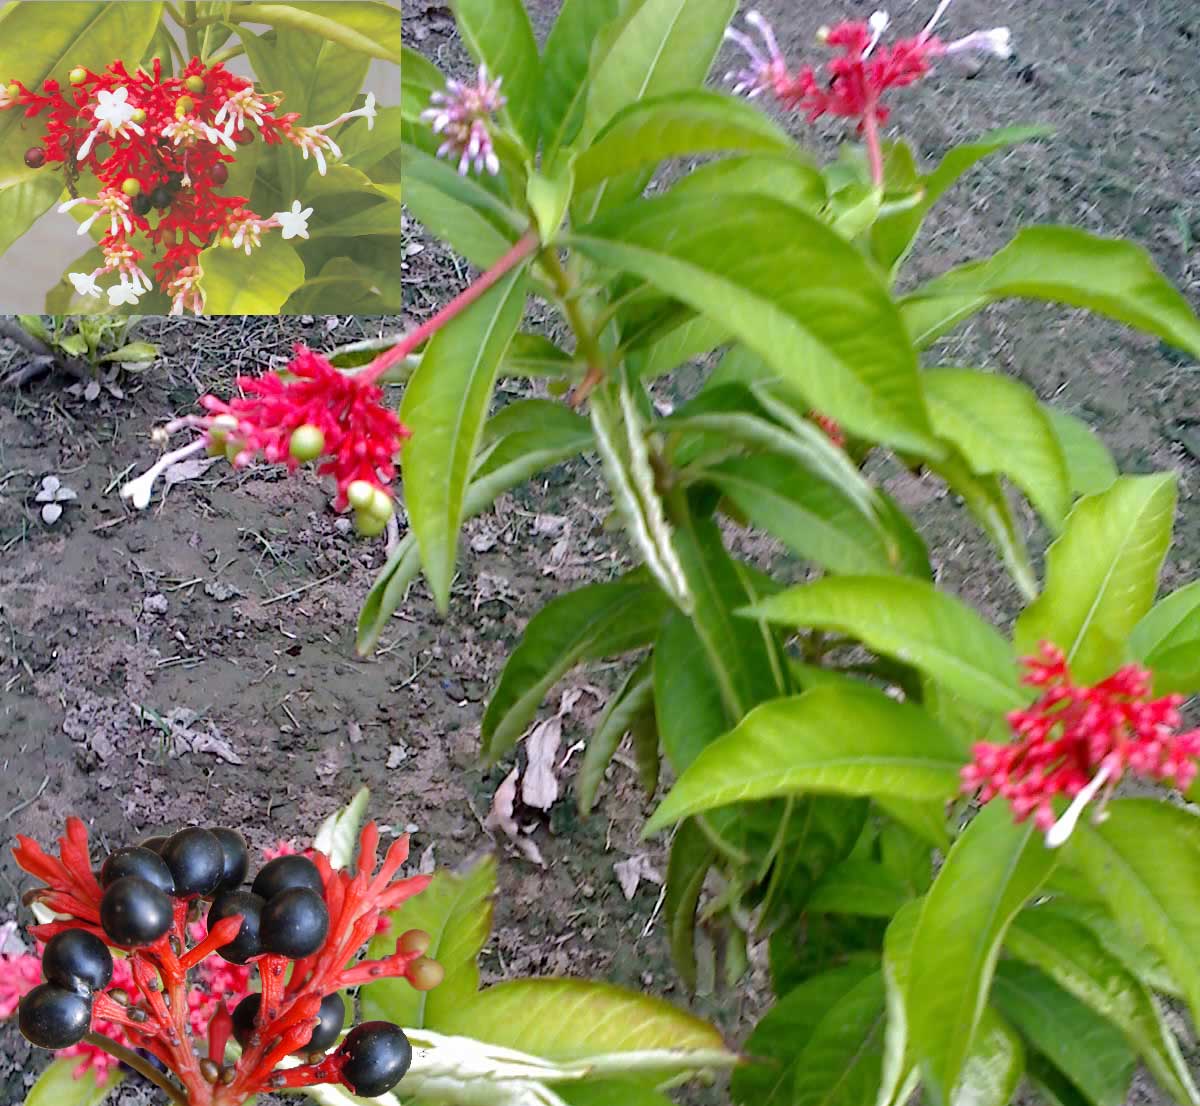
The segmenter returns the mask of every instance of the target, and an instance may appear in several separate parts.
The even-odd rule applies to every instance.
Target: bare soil
[[[602,528],[606,504],[587,461],[556,469],[469,524],[452,615],[440,619],[419,581],[372,659],[354,657],[353,621],[385,550],[344,532],[316,481],[260,468],[236,474],[220,463],[139,514],[116,497],[120,475],[156,456],[148,431],[208,390],[227,392],[236,373],[266,368],[300,338],[321,349],[419,320],[461,286],[467,272],[412,223],[406,239],[407,318],[147,320],[139,336],[164,345],[164,359],[126,387],[126,398],[85,403],[48,384],[0,396],[0,837],[22,832],[49,844],[70,812],[83,814],[101,847],[188,823],[241,825],[259,847],[284,837],[300,841],[363,783],[373,788],[372,814],[397,832],[413,828],[414,854],[450,866],[493,844],[480,825],[504,771],[477,768],[478,725],[487,693],[522,626],[549,595],[619,570],[621,553]],[[995,126],[1036,120],[1056,125],[1056,136],[986,162],[941,205],[912,264],[916,279],[998,248],[1027,222],[1067,222],[1141,242],[1194,304],[1200,304],[1200,76],[1200,13],[1185,0],[1072,0],[1000,11],[981,0],[960,0],[951,10],[946,34],[1009,21],[1020,56],[971,76],[948,68],[897,98],[894,119],[926,159]],[[1009,303],[989,310],[939,344],[934,361],[999,366],[1096,426],[1126,471],[1174,470],[1180,477],[1180,518],[1166,586],[1195,578],[1200,550],[1200,378],[1196,364],[1151,340],[1082,314]],[[660,889],[647,882],[626,902],[612,865],[641,850],[636,834],[649,807],[627,768],[618,764],[596,814],[580,819],[568,793],[534,831],[546,869],[504,852],[495,936],[484,955],[488,979],[547,973],[597,976],[689,1002],[675,985],[654,911]],[[969,522],[933,482],[888,476],[934,549],[941,578],[994,618],[1011,618],[1017,601]],[[429,0],[402,0],[406,41],[456,73],[465,63],[447,7]],[[813,55],[816,25],[865,11],[760,0],[791,56]],[[746,989],[691,1002],[740,1041],[760,1008],[766,981],[758,971]],[[0,1027],[0,1106],[19,1106],[39,1063],[10,1027]],[[567,682],[585,691],[566,724],[567,745],[585,735],[617,670],[594,669]],[[52,528],[41,523],[34,497],[44,475],[56,475],[80,495]],[[15,916],[27,879],[0,853],[0,923]],[[835,128],[805,132],[805,141],[830,152],[841,135]],[[118,1101],[127,1106],[153,1101],[131,1078]],[[718,1089],[680,1095],[691,1106],[727,1101]],[[923,19],[925,5],[892,13],[907,31]],[[664,397],[693,385],[694,371],[664,383]],[[540,0],[533,5],[541,32],[558,5]],[[0,374],[25,355],[0,345]],[[1162,1103],[1140,1083],[1131,1103]]]

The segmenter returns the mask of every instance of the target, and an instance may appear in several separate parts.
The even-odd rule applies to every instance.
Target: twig
[[[37,358],[34,363],[9,375],[5,382],[19,387],[48,373],[53,366],[78,380],[90,379],[91,375],[85,364],[76,358],[65,356],[27,331],[14,319],[0,317],[0,337],[7,338]]]
[[[289,591],[265,600],[262,605],[267,606],[286,599],[292,598],[341,574],[344,570],[338,569],[325,576]]]
[[[0,822],[6,821],[31,805],[38,800],[47,787],[50,780],[50,776],[46,775],[34,795],[23,801],[13,808],[0,818]]]

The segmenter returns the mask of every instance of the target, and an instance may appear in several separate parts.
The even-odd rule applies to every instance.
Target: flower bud
[[[21,90],[19,85],[16,82],[12,82],[7,85],[6,92],[10,99],[16,99],[20,94]]]
[[[81,67],[74,67],[69,74],[69,81],[72,85],[79,86],[87,80],[87,71]]]
[[[185,95],[180,97],[176,104],[175,111],[176,118],[181,118],[193,110],[195,103],[193,98]]]
[[[140,108],[136,108],[131,115],[131,119],[134,123],[141,124],[145,122],[147,117],[145,110]]]
[[[310,461],[319,457],[324,450],[325,444],[325,437],[320,428],[311,424],[304,424],[292,432],[289,443],[289,450],[291,457],[300,462]]]
[[[205,81],[198,75],[192,75],[185,79],[184,84],[188,91],[198,95],[204,93],[206,89]]]
[[[128,177],[122,182],[121,188],[122,192],[128,197],[132,198],[138,196],[141,192],[141,184],[136,178]]]

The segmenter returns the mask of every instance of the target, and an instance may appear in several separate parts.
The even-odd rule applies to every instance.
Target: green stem
[[[561,307],[576,337],[576,357],[584,362],[586,369],[585,376],[572,397],[572,403],[577,406],[605,377],[609,362],[599,344],[599,329],[590,323],[581,307],[575,285],[554,250],[544,251],[540,259],[544,269],[552,281]]]
[[[209,59],[209,64],[215,65],[224,63],[245,53],[245,49],[243,45],[239,44],[234,44],[215,54]]]
[[[83,1040],[107,1053],[136,1071],[165,1092],[170,1100],[180,1106],[189,1106],[188,1099],[184,1091],[163,1073],[159,1071],[147,1060],[135,1052],[99,1033],[89,1032]]]
[[[189,58],[199,56],[199,40],[197,32],[198,20],[198,9],[196,0],[184,0],[183,7],[185,37]]]
[[[168,13],[172,18],[181,28],[186,27],[186,20],[175,4],[170,2],[170,0],[166,0],[165,6]]]
[[[166,37],[171,54],[178,60],[181,68],[185,67],[188,60],[184,56],[183,52],[173,35],[167,34]]]

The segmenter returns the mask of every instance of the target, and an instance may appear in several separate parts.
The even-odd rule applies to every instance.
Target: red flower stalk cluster
[[[362,830],[356,873],[334,869],[322,852],[284,856],[263,867],[249,891],[240,888],[249,867],[244,842],[234,831],[192,829],[109,854],[98,874],[93,871],[86,828],[78,818],[70,818],[55,857],[23,835],[13,853],[19,865],[43,884],[25,897],[55,918],[29,929],[42,948],[42,969],[47,982],[28,990],[28,964],[21,965],[20,1028],[35,1045],[57,1049],[80,1043],[137,1066],[177,1101],[194,1106],[236,1106],[260,1092],[338,1082],[360,1095],[375,1096],[392,1087],[406,1071],[412,1053],[399,1027],[370,1022],[352,1029],[337,1049],[327,1052],[340,1038],[345,1012],[339,992],[377,978],[404,978],[423,991],[441,982],[441,967],[425,957],[429,936],[414,930],[401,936],[392,955],[374,961],[357,959],[388,913],[429,885],[429,877],[396,878],[408,855],[407,837],[395,841],[380,864],[378,830],[372,822]],[[237,1062],[226,1061],[231,1036],[243,1047]],[[130,1048],[156,1059],[167,1075],[140,1061]],[[206,927],[197,921],[204,899],[212,899]],[[250,973],[257,972],[260,992],[249,992]],[[279,1067],[289,1056],[302,1059],[297,1066]],[[188,981],[195,969],[200,986]]]
[[[1073,682],[1063,652],[1049,643],[1043,643],[1038,656],[1025,658],[1025,684],[1043,689],[1041,697],[1027,709],[1010,712],[1008,720],[1019,740],[1008,744],[978,743],[973,747],[974,761],[962,770],[963,788],[967,793],[980,789],[983,802],[1002,795],[1009,803],[1018,822],[1032,815],[1038,827],[1047,832],[1048,845],[1063,843],[1085,807],[1102,787],[1110,794],[1126,771],[1157,781],[1171,781],[1185,791],[1197,774],[1200,755],[1200,729],[1179,733],[1181,695],[1151,698],[1150,672],[1132,664],[1090,687]],[[1060,795],[1074,800],[1063,818],[1058,818],[1051,803]]]
[[[274,114],[281,97],[257,92],[251,81],[193,57],[178,77],[163,76],[160,60],[131,74],[119,59],[99,73],[79,67],[71,72],[68,86],[47,79],[38,93],[16,80],[0,90],[0,109],[23,108],[27,117],[46,115],[41,144],[26,151],[27,166],[61,165],[74,198],[59,207],[60,212],[81,204],[96,209],[78,230],[84,234],[98,218],[108,226],[99,243],[105,262],[90,273],[68,274],[79,294],[101,296],[98,277],[115,274],[119,282],[106,290],[111,305],[132,304],[155,284],[173,299],[171,313],[202,312],[200,252],[218,242],[251,252],[267,229],[281,227],[284,238],[307,237],[307,216],[297,199],[290,209],[264,218],[247,208],[247,197],[221,194],[239,147],[254,141],[256,131],[266,144],[292,143],[325,170],[325,155],[340,157],[340,148],[325,131],[360,114],[372,125],[375,114],[374,99],[326,124],[300,127],[298,113]],[[78,195],[76,183],[83,171],[95,177],[99,187],[94,197]],[[153,283],[141,266],[149,244],[157,253]]]

